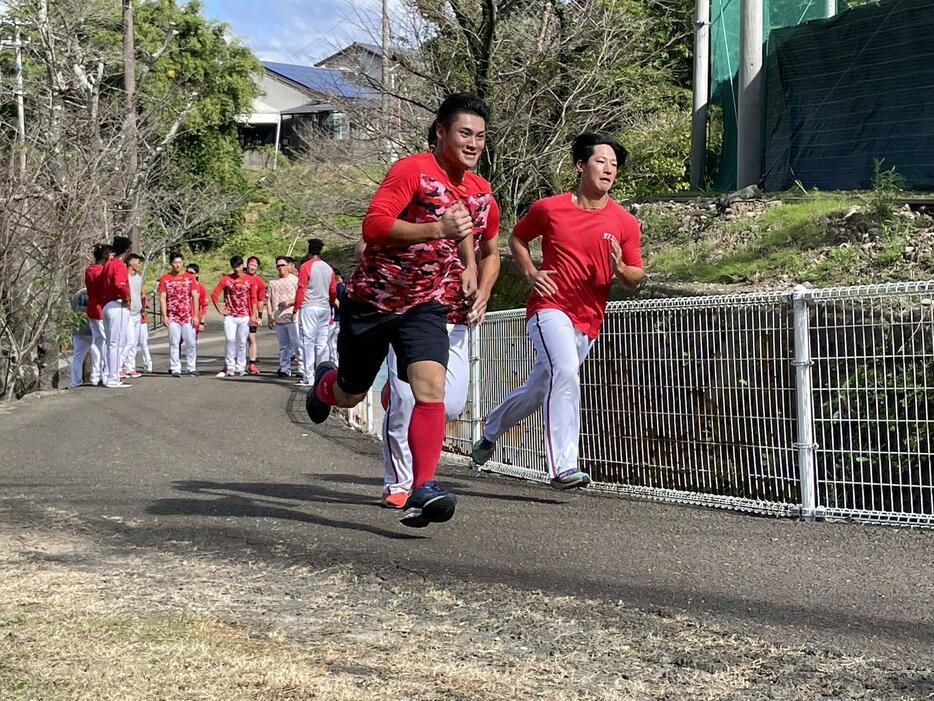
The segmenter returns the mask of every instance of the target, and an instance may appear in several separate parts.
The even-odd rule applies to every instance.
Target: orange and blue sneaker
[[[416,528],[422,528],[434,523],[446,522],[453,517],[456,506],[456,498],[451,492],[441,487],[433,481],[429,481],[413,491],[406,502],[404,508],[404,514],[400,521],[405,526]]]

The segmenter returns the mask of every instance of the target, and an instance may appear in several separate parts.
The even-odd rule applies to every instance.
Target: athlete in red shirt
[[[219,373],[218,377],[238,375],[246,375],[246,343],[249,325],[257,325],[255,284],[251,276],[245,275],[243,271],[243,260],[241,256],[233,256],[230,260],[232,272],[223,276],[214,289],[211,296],[214,305],[218,312],[224,319],[225,345],[225,370]],[[223,309],[218,304],[221,291],[224,295]]]
[[[107,352],[105,386],[113,388],[129,387],[130,385],[121,381],[119,376],[126,340],[129,317],[129,306],[131,297],[128,272],[125,260],[130,253],[130,238],[116,236],[113,241],[112,246],[113,256],[104,266],[100,276],[99,289],[101,294],[100,299],[103,305],[102,313]]]
[[[196,287],[198,291],[200,303],[200,310],[192,310],[192,315],[198,319],[198,324],[195,330],[197,335],[205,326],[208,309],[208,296],[205,287],[201,284],[199,275],[200,271],[198,264],[194,263],[189,263],[186,267],[186,272],[193,276],[196,281]]]
[[[581,487],[591,482],[589,476],[577,468],[580,415],[580,389],[579,368],[587,356],[602,323],[608,293],[613,280],[634,289],[644,277],[640,252],[640,229],[635,219],[608,196],[619,167],[623,166],[627,154],[624,148],[611,138],[585,133],[576,138],[572,147],[572,158],[581,178],[575,191],[537,201],[516,225],[509,243],[516,263],[533,287],[527,303],[527,330],[536,352],[534,365],[526,382],[508,395],[487,417],[482,438],[474,445],[471,457],[480,466],[492,457],[498,437],[543,406],[546,439],[545,444],[552,486],[558,489]],[[541,269],[534,267],[529,250],[529,242],[541,235],[543,260]]]
[[[486,229],[493,203],[490,184],[472,172],[485,145],[488,106],[472,94],[460,93],[446,98],[437,113],[438,146],[433,153],[415,154],[393,164],[371,201],[361,229],[367,244],[360,262],[347,284],[338,339],[339,369],[329,362],[320,364],[315,374],[315,387],[307,394],[306,407],[313,422],[325,421],[331,405],[350,407],[362,400],[379,371],[391,344],[397,354],[399,377],[410,384],[415,400],[408,435],[412,457],[413,491],[406,503],[402,523],[416,528],[451,519],[457,502],[453,494],[433,482],[441,451],[445,425],[445,376],[449,353],[445,288],[451,274],[460,276],[464,297],[476,295],[477,277],[473,234]]]
[[[170,372],[173,377],[181,377],[180,342],[185,343],[187,370],[191,376],[199,376],[196,366],[197,352],[195,329],[200,323],[196,312],[201,309],[200,299],[195,278],[185,270],[184,257],[180,252],[175,252],[170,255],[171,271],[160,278],[158,286],[160,297],[161,310],[169,331],[169,346]]]
[[[106,366],[105,360],[106,356],[104,327],[103,322],[103,307],[101,283],[101,274],[105,265],[112,255],[112,249],[110,245],[104,244],[97,244],[92,251],[94,262],[85,269],[84,277],[88,298],[87,314],[92,334],[92,342],[89,350],[91,358],[91,384],[95,386],[104,381]]]
[[[248,360],[247,371],[250,375],[259,375],[257,354],[256,335],[259,321],[261,321],[265,298],[265,283],[258,273],[261,264],[259,258],[251,255],[247,260],[245,274],[253,278],[257,314],[255,322],[251,322],[249,329],[247,345]]]

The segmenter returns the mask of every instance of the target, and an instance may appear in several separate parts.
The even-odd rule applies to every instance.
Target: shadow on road
[[[200,516],[277,519],[302,522],[339,529],[359,531],[395,540],[410,540],[424,538],[415,534],[391,531],[368,524],[330,518],[284,507],[276,503],[225,492],[237,492],[271,498],[296,500],[312,502],[378,506],[376,501],[362,496],[325,489],[317,489],[303,485],[264,483],[233,483],[186,481],[176,483],[176,489],[215,498],[191,498],[159,499],[145,508],[148,514],[167,516]]]

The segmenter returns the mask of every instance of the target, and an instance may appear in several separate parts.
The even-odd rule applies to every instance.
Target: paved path
[[[415,531],[397,525],[397,514],[378,507],[381,472],[377,441],[348,430],[336,416],[320,428],[307,422],[300,389],[274,377],[214,379],[222,363],[223,344],[213,323],[200,350],[204,377],[174,379],[165,374],[165,349],[153,353],[158,375],[139,379],[127,390],[88,388],[29,398],[0,412],[0,498],[7,518],[28,519],[31,512],[50,507],[78,513],[86,529],[121,533],[129,546],[182,541],[224,557],[279,560],[309,565],[347,564],[392,573],[396,568],[441,581],[485,581],[627,603],[650,609],[683,611],[783,641],[806,640],[855,653],[932,656],[934,638],[934,532],[839,524],[809,524],[583,494],[555,493],[546,487],[477,473],[455,465],[443,466],[441,476],[460,496],[457,517],[448,524]],[[275,336],[261,331],[262,369],[274,372]],[[134,529],[120,529],[128,519],[137,522]]]

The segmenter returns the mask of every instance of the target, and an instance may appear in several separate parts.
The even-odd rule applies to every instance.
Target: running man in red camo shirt
[[[97,244],[93,250],[94,262],[85,269],[84,279],[88,297],[87,315],[92,334],[92,342],[89,350],[91,357],[91,367],[90,378],[92,387],[102,383],[105,377],[106,363],[105,364],[106,352],[102,308],[103,308],[101,284],[101,274],[105,265],[112,255],[111,245],[103,244]]]
[[[580,177],[576,191],[538,200],[516,224],[509,242],[516,263],[533,287],[527,302],[527,331],[535,349],[535,363],[525,383],[508,395],[487,417],[482,439],[473,446],[472,459],[480,466],[492,457],[496,441],[511,428],[543,406],[546,455],[553,487],[564,490],[588,485],[590,477],[578,469],[580,409],[580,367],[590,350],[602,324],[608,294],[613,280],[634,289],[644,276],[640,251],[640,230],[638,222],[608,195],[628,153],[612,138],[586,133],[577,137],[572,146],[572,158]],[[533,266],[528,243],[541,235],[543,260],[541,270]]]
[[[105,386],[111,388],[122,388],[132,386],[120,380],[121,361],[123,357],[129,319],[129,309],[131,296],[128,271],[125,261],[130,252],[131,239],[119,236],[114,238],[112,245],[113,257],[105,264],[101,273],[100,288],[103,307],[102,311],[107,352],[107,366]]]
[[[196,281],[196,287],[200,302],[200,310],[192,309],[192,316],[198,320],[197,326],[195,327],[196,337],[205,326],[208,309],[208,298],[205,287],[201,284],[199,275],[200,271],[199,265],[195,263],[188,263],[186,267],[186,272],[194,277]]]
[[[197,353],[195,329],[200,323],[196,312],[201,308],[196,279],[185,270],[184,256],[179,252],[173,252],[170,256],[171,271],[162,276],[159,281],[160,304],[163,317],[166,321],[169,333],[170,374],[176,378],[181,378],[180,341],[184,342],[186,349],[186,362],[188,373],[194,377],[199,375],[196,365]]]
[[[396,352],[399,377],[410,385],[415,399],[408,434],[413,473],[413,491],[406,503],[401,523],[415,528],[452,519],[456,505],[456,497],[433,481],[442,446],[445,424],[445,376],[449,353],[446,284],[455,269],[460,271],[464,298],[474,296],[478,287],[473,233],[485,230],[493,201],[490,184],[470,171],[477,163],[485,144],[488,107],[477,97],[462,92],[445,99],[438,111],[438,146],[433,153],[421,153],[401,159],[392,166],[371,201],[361,229],[367,246],[347,285],[338,340],[339,370],[331,361],[320,364],[315,373],[315,386],[306,396],[306,409],[314,423],[326,421],[330,406],[352,407],[362,400],[377,375],[391,345]]]
[[[255,283],[252,277],[245,274],[243,270],[243,260],[241,256],[233,256],[230,260],[232,272],[223,276],[214,289],[211,296],[214,305],[218,312],[224,319],[225,347],[225,370],[219,373],[217,377],[246,375],[246,345],[249,326],[257,324]],[[217,304],[222,291],[224,295],[223,309]]]
[[[262,311],[265,305],[266,287],[263,279],[258,275],[258,271],[261,266],[260,260],[255,256],[251,256],[247,259],[246,268],[246,274],[253,278],[255,299],[257,312],[255,321],[251,322],[249,329],[247,350],[248,356],[247,372],[251,375],[259,375],[256,339],[256,334],[259,322],[262,318]]]

